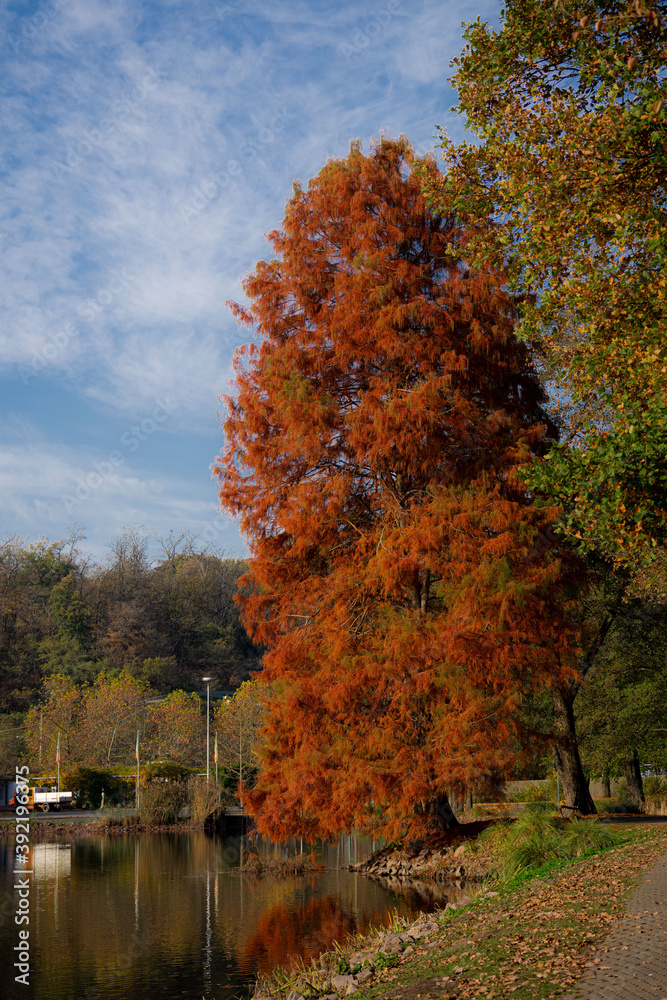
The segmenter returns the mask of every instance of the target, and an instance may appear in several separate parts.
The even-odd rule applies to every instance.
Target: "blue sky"
[[[461,22],[477,17],[497,23],[500,4],[426,0],[383,0],[333,3],[315,0],[219,0],[208,3],[77,0],[1,5],[3,150],[0,172],[0,311],[0,536],[65,538],[74,523],[85,528],[84,549],[103,561],[109,542],[127,526],[141,525],[154,536],[190,531],[197,543],[241,555],[245,547],[234,523],[218,512],[210,465],[223,445],[216,394],[228,391],[233,350],[248,338],[225,307],[226,299],[242,300],[241,278],[269,253],[264,234],[281,223],[294,178],[307,182],[330,157],[344,157],[352,140],[405,133],[421,153],[433,147],[436,122],[454,137],[463,137],[463,121],[449,113],[455,97],[448,84],[449,62],[461,49]]]

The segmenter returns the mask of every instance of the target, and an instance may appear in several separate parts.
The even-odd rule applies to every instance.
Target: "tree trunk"
[[[605,774],[601,780],[603,790],[602,794],[604,798],[611,798],[611,789],[610,778],[609,774]]]
[[[448,796],[445,793],[430,801],[428,808],[428,826],[436,830],[445,830],[460,825],[452,809]]]
[[[555,729],[556,743],[554,749],[556,765],[563,787],[566,805],[572,810],[577,810],[585,815],[597,813],[596,807],[590,794],[588,781],[584,774],[578,748],[573,708],[577,688],[552,687],[555,715]]]
[[[627,784],[628,796],[630,803],[636,808],[643,811],[645,806],[645,798],[643,788],[643,783],[638,755],[635,749],[633,755],[625,764],[625,775]]]
[[[424,615],[428,612],[428,605],[430,593],[430,570],[426,569],[424,572],[424,580],[421,592],[421,614]]]

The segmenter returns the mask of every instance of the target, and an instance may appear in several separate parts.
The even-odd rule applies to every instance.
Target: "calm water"
[[[245,854],[250,846],[264,856],[283,857],[283,847],[239,838],[225,840],[202,833],[106,837],[87,837],[33,844],[30,901],[30,985],[26,988],[8,974],[19,932],[12,916],[17,904],[13,871],[13,844],[5,842],[0,848],[3,863],[0,926],[0,952],[5,958],[0,995],[8,1000],[18,997],[45,1000],[133,1000],[144,998],[227,1000],[245,995],[258,970],[267,971],[295,956],[311,957],[354,932],[387,921],[394,911],[405,914],[432,907],[433,900],[413,892],[391,891],[366,878],[339,869],[302,877],[251,877],[235,873],[242,849]],[[315,851],[331,867],[363,859],[371,852],[371,843],[346,837],[337,845]]]

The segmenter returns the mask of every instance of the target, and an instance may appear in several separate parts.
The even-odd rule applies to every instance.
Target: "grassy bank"
[[[410,927],[409,921],[395,921],[393,928],[352,940],[314,961],[311,966],[279,971],[257,983],[256,996],[304,997],[354,995],[357,1000],[425,1000],[429,997],[537,1000],[560,996],[570,990],[589,963],[604,959],[604,939],[624,910],[626,898],[647,867],[667,850],[667,830],[660,828],[615,830],[613,836],[597,823],[582,827],[576,837],[571,826],[561,829],[539,816],[527,846],[515,832],[491,832],[479,845],[495,868],[495,881],[486,883],[467,905],[437,913]],[[356,973],[355,981],[335,978]]]

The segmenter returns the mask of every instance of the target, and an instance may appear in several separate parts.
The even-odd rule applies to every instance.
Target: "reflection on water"
[[[38,843],[33,846],[31,851],[32,865],[27,867],[32,867],[35,879],[53,879],[57,880],[61,877],[69,877],[71,870],[71,845],[63,843]]]
[[[355,932],[387,921],[395,910],[404,915],[434,904],[429,889],[404,893],[341,869],[299,877],[252,877],[238,873],[239,862],[251,849],[266,857],[281,858],[302,848],[298,842],[283,846],[247,838],[223,839],[202,833],[104,837],[91,837],[33,845],[29,859],[32,877],[30,897],[30,990],[3,974],[3,998],[31,996],[41,1000],[136,1000],[140,997],[228,1000],[245,994],[257,970],[267,971],[297,955],[308,959]],[[4,956],[12,954],[19,935],[12,916],[19,898],[13,890],[13,843],[2,846],[4,906],[0,912],[0,945]],[[375,844],[346,836],[338,844],[314,850],[317,857],[333,868],[365,858]]]
[[[247,937],[243,947],[242,963],[262,971],[268,971],[285,962],[286,956],[300,956],[307,960],[314,957],[327,948],[336,940],[343,941],[356,930],[356,922],[353,915],[342,910],[337,899],[330,896],[314,896],[293,908],[289,920],[285,919],[285,907],[280,904],[272,905],[264,911],[254,929]],[[313,877],[308,888],[316,892],[316,881]]]

